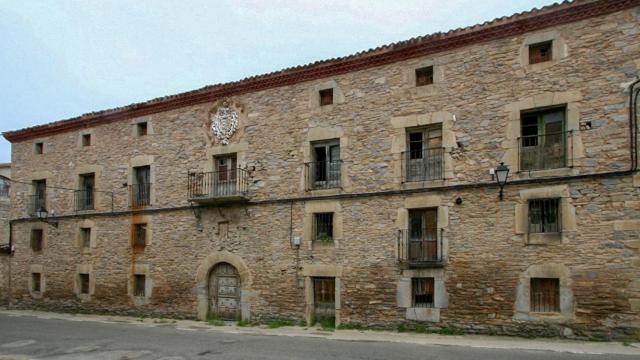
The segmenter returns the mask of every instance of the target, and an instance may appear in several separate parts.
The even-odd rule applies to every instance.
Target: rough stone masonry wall
[[[342,237],[332,246],[310,248],[305,238],[305,209],[314,207],[318,200],[255,204],[203,211],[201,227],[190,209],[157,211],[153,209],[187,206],[186,182],[188,170],[211,169],[212,154],[222,151],[239,152],[239,163],[251,169],[251,201],[307,196],[303,182],[309,142],[323,136],[340,137],[344,176],[343,194],[407,189],[397,176],[400,163],[394,153],[402,133],[395,125],[438,119],[446,124],[451,176],[437,186],[489,181],[488,169],[504,159],[511,168],[518,167],[508,155],[513,148],[508,129],[514,106],[534,107],[567,102],[583,127],[571,174],[587,174],[628,168],[628,134],[625,86],[640,69],[640,12],[635,9],[561,26],[548,31],[481,44],[441,54],[311,82],[234,97],[230,101],[241,112],[241,129],[227,147],[212,143],[206,133],[207,119],[216,103],[188,107],[92,128],[92,147],[80,147],[81,130],[44,137],[45,155],[34,155],[32,140],[12,144],[13,179],[24,181],[46,178],[49,185],[77,189],[79,173],[96,172],[96,188],[114,192],[113,206],[116,211],[128,210],[126,185],[131,179],[131,166],[152,165],[153,205],[145,214],[74,214],[72,192],[50,188],[47,192],[49,211],[61,217],[59,228],[28,220],[15,225],[16,251],[12,261],[14,302],[19,306],[38,306],[56,309],[148,313],[195,317],[202,289],[197,287],[197,270],[211,254],[227,252],[240,256],[248,268],[250,315],[255,318],[287,317],[301,319],[305,316],[304,272],[318,264],[341,271],[341,320],[389,326],[406,321],[405,310],[398,306],[399,282],[405,275],[394,260],[399,213],[405,206],[409,194],[345,198],[338,201],[342,222]],[[440,325],[463,326],[470,331],[529,332],[556,334],[566,327],[579,334],[589,330],[613,336],[628,335],[639,327],[638,308],[638,193],[629,176],[572,181],[568,190],[576,213],[577,230],[558,243],[525,247],[523,237],[515,231],[518,192],[547,184],[508,185],[505,200],[498,203],[496,189],[484,187],[429,190],[448,210],[448,260],[443,276],[449,303],[440,309]],[[517,291],[521,277],[531,266],[566,267],[575,301],[573,317],[554,319],[516,319]],[[521,47],[533,36],[558,36],[567,46],[566,56],[541,69],[521,64]],[[152,233],[151,242],[142,253],[130,249],[130,224],[141,216],[149,217]],[[142,302],[130,296],[132,272],[145,272],[151,280],[151,296]],[[411,79],[415,67],[435,63],[436,85],[416,89]],[[12,190],[12,218],[26,217],[29,187],[17,185]],[[77,240],[80,223],[91,222],[97,236],[89,253],[80,251]],[[92,293],[88,298],[75,295],[79,269],[93,274]],[[34,225],[45,230],[45,245],[42,253],[31,253],[28,238]],[[315,100],[317,88],[334,86],[337,104],[320,108]],[[45,290],[42,297],[29,294],[30,270],[43,271]],[[136,121],[149,121],[149,135],[140,139],[133,135]],[[99,193],[97,213],[111,211],[111,195]],[[290,238],[304,237],[296,270],[296,252],[290,246]],[[219,222],[229,221],[229,238],[219,239]],[[517,179],[536,175],[513,174]],[[463,205],[453,203],[459,195]]]
[[[9,244],[9,223],[11,207],[10,206],[9,198],[0,197],[0,244]],[[10,258],[6,255],[0,254],[0,305],[7,303],[9,298],[9,264]]]

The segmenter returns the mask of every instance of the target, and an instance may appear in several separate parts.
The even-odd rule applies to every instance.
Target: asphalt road
[[[307,360],[320,359],[409,359],[413,360],[442,359],[514,359],[521,360],[544,359],[605,359],[609,360],[639,359],[635,356],[575,354],[541,351],[507,350],[475,348],[462,346],[442,346],[363,341],[343,341],[317,338],[236,334],[182,329],[170,324],[152,326],[84,321],[74,321],[54,319],[45,319],[29,316],[12,317],[0,313],[0,359],[64,359],[75,360],[84,359],[101,360],[160,359],[169,360],[192,359],[303,359]]]

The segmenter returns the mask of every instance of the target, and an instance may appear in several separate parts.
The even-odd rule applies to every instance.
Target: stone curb
[[[76,314],[57,313],[26,310],[0,310],[0,314],[11,316],[32,316],[43,319],[51,319],[122,324],[151,327],[170,326],[183,331],[203,331],[245,335],[304,337],[322,338],[340,341],[367,342],[389,342],[425,345],[450,346],[460,346],[481,348],[562,352],[578,354],[603,354],[640,355],[640,343],[624,344],[617,342],[592,342],[571,340],[549,339],[529,339],[499,336],[471,335],[456,336],[432,334],[400,333],[387,331],[359,330],[347,330],[325,331],[319,328],[290,326],[272,329],[265,326],[241,327],[229,322],[222,326],[213,326],[200,321],[145,318],[145,319],[123,316]]]

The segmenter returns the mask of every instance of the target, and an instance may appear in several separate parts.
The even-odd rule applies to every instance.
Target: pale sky
[[[376,1],[354,0],[280,0],[276,1],[184,0],[166,1],[154,0],[70,1],[0,0],[0,132],[36,125],[195,89],[207,85],[231,81],[288,67],[350,54],[392,42],[471,25],[553,3],[548,0],[482,0],[398,0]],[[0,162],[10,162],[10,145],[3,137],[0,141]]]

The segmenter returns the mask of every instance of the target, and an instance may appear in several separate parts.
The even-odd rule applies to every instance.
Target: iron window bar
[[[528,229],[528,233],[557,233],[561,232],[560,199],[554,198],[556,199],[533,199],[528,201],[528,216],[529,214]]]
[[[342,160],[336,160],[332,161],[322,161],[305,163],[307,183],[307,189],[310,190],[323,189],[340,188],[341,186]]]
[[[518,137],[518,155],[519,171],[530,171],[554,169],[568,167],[573,167],[573,130],[561,132],[537,135],[530,135]]]
[[[95,210],[95,203],[94,205],[95,198],[95,191],[91,190],[74,190],[74,195],[75,211],[80,211]]]
[[[435,229],[419,228],[417,229],[404,229],[398,230],[398,260],[400,263],[407,264],[411,266],[427,265],[432,264],[443,264],[443,239],[444,229]]]
[[[129,185],[130,202],[130,206],[134,208],[138,208],[147,206],[151,205],[151,196],[150,198],[152,183],[138,183],[136,184]]]
[[[249,174],[248,170],[240,168],[232,168],[227,170],[207,172],[188,172],[188,195],[190,199],[200,199],[239,196],[246,196],[248,192],[249,182]]]
[[[444,148],[427,148],[419,150],[407,151],[402,153],[402,163],[404,167],[403,176],[403,182],[413,182],[435,180],[440,180],[444,179]]]

